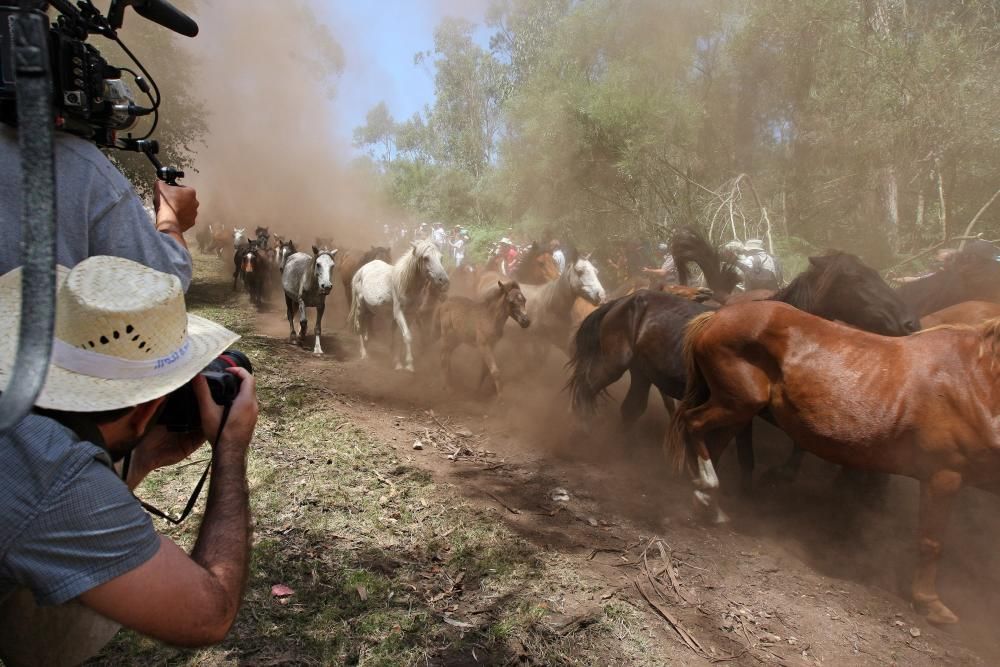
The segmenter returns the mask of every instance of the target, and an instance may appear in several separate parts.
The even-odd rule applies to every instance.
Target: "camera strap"
[[[198,500],[211,469],[211,459],[207,465],[182,512],[179,517],[174,518],[152,505],[136,497],[140,504],[147,512],[164,520],[174,525],[179,525],[189,516]],[[218,444],[229,415],[232,403],[228,402],[224,404],[219,427],[214,442]],[[131,457],[131,452],[124,459],[122,471],[122,479],[126,481]]]

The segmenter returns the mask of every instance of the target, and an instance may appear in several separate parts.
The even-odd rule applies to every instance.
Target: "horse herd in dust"
[[[718,503],[719,479],[715,471],[722,453],[735,438],[744,492],[751,488],[754,464],[752,421],[761,418],[783,430],[795,444],[782,472],[791,479],[806,452],[854,469],[907,476],[919,481],[918,559],[910,592],[915,606],[934,624],[955,624],[959,617],[940,600],[936,582],[943,541],[956,493],[964,486],[1000,491],[1000,262],[963,252],[939,272],[894,288],[855,255],[834,251],[812,258],[806,270],[777,292],[739,293],[740,275],[727,256],[692,229],[677,231],[670,245],[678,265],[698,264],[709,289],[629,283],[607,296],[590,259],[574,252],[560,274],[542,249],[532,248],[516,280],[506,280],[486,268],[447,275],[435,244],[418,240],[391,264],[386,249],[346,254],[337,266],[351,303],[349,322],[358,337],[364,359],[373,317],[389,313],[404,345],[394,355],[397,368],[413,371],[413,328],[441,340],[441,361],[446,381],[450,381],[450,355],[462,343],[477,346],[483,358],[481,382],[489,372],[499,395],[502,383],[492,349],[504,333],[523,336],[516,347],[531,359],[554,345],[569,355],[567,385],[575,414],[589,421],[607,388],[629,372],[629,388],[620,409],[624,429],[633,425],[646,409],[650,388],[656,386],[672,416],[663,447],[670,463],[693,476],[694,506],[712,523],[728,520]],[[314,352],[319,354],[323,301],[332,288],[338,250],[316,246],[311,254],[296,252],[290,241],[280,241],[270,252],[284,292],[292,338],[302,343],[306,335],[306,307],[317,308]],[[236,245],[234,281],[242,275],[253,299],[251,274],[262,270],[247,248],[268,249],[267,230],[259,228],[257,241]],[[466,291],[467,296],[448,296],[449,286]],[[292,321],[296,306],[301,320],[297,334]]]

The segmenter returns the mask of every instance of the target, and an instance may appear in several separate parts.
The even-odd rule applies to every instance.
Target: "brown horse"
[[[339,262],[338,267],[345,295],[346,302],[350,304],[352,297],[352,279],[359,268],[369,262],[377,259],[392,264],[390,249],[382,246],[371,246],[369,250],[362,253],[358,251],[347,251],[344,258]]]
[[[219,225],[209,225],[209,229],[211,234],[211,239],[207,247],[207,252],[217,254],[217,256],[222,257],[224,251],[232,245],[232,233],[226,230],[225,225],[221,224]]]
[[[512,277],[520,283],[525,284],[540,285],[556,279],[560,273],[559,268],[550,250],[544,248],[537,242],[533,242],[529,248],[521,253]]]
[[[921,325],[924,329],[947,324],[952,325],[956,324],[971,325],[978,324],[986,320],[1000,317],[1000,304],[986,301],[966,301],[932,313],[921,318]]]
[[[728,307],[693,320],[685,338],[685,356],[689,369],[686,395],[675,417],[664,446],[679,468],[685,467],[695,474],[696,500],[719,520],[725,519],[714,498],[719,485],[714,466],[730,439],[764,410],[802,447],[829,461],[859,469],[910,476],[920,481],[919,560],[912,586],[913,600],[934,624],[950,624],[959,620],[940,600],[936,589],[937,569],[952,503],[962,484],[987,488],[1000,480],[1000,394],[994,389],[997,363],[1000,359],[1000,320],[991,320],[976,327],[940,327],[912,336],[896,338],[878,336],[824,320],[782,304],[769,302]]]
[[[488,372],[492,377],[497,397],[501,397],[501,379],[493,350],[502,336],[508,317],[519,324],[521,328],[527,328],[531,322],[525,311],[526,300],[517,282],[513,281],[508,283],[498,282],[499,288],[483,301],[475,301],[462,297],[452,297],[443,302],[437,309],[434,319],[436,334],[441,338],[441,362],[446,383],[452,385],[451,358],[454,351],[461,344],[476,345],[482,357],[483,365],[479,383],[480,387]]]
[[[897,290],[901,298],[918,316],[922,317],[963,301],[977,300],[1000,303],[1000,262],[967,249],[957,255],[939,271],[923,278],[901,285]]]

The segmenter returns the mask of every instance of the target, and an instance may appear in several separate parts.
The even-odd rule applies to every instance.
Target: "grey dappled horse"
[[[446,294],[449,278],[441,262],[441,251],[429,239],[411,243],[410,250],[402,254],[393,265],[380,260],[373,260],[360,268],[352,280],[352,303],[348,321],[360,338],[361,359],[368,358],[365,343],[368,337],[371,320],[375,313],[391,308],[395,325],[399,327],[405,350],[405,366],[402,359],[396,358],[395,368],[413,372],[412,333],[407,318],[412,319],[415,309],[419,307],[425,286],[433,284],[442,298]],[[391,346],[395,347],[395,333]]]
[[[287,258],[282,275],[282,285],[285,296],[287,317],[290,327],[290,341],[304,343],[307,332],[307,322],[306,307],[314,307],[316,312],[314,354],[323,354],[321,346],[322,320],[325,308],[325,299],[333,287],[332,276],[337,250],[320,249],[313,245],[313,256],[306,253],[296,253]],[[293,321],[293,316],[296,305],[299,311],[300,331],[296,337]]]

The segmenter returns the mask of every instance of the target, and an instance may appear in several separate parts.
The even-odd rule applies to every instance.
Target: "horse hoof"
[[[401,363],[397,362],[394,366],[394,370],[397,371],[403,370],[403,366]]]
[[[411,373],[415,373],[415,370],[412,364],[406,366],[404,370],[407,372]]]
[[[920,612],[924,614],[929,623],[940,626],[958,624],[959,618],[953,612],[938,599],[935,599],[927,602],[916,602],[915,605]]]

